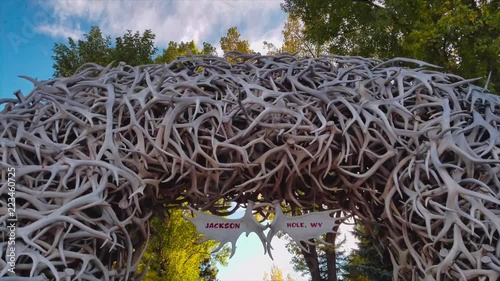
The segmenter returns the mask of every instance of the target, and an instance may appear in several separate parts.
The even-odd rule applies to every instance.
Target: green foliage
[[[356,223],[353,233],[358,240],[358,249],[353,250],[344,269],[345,269],[344,277],[350,281],[392,281],[392,264],[390,261],[390,256],[387,249],[382,249],[379,244],[375,241],[373,237],[367,234],[364,227],[361,223]]]
[[[228,31],[226,37],[221,37],[220,42],[221,48],[225,54],[229,52],[236,51],[247,54],[254,52],[250,49],[250,44],[248,40],[244,40],[240,39],[241,34],[238,32],[237,27],[232,27],[228,29]]]
[[[231,253],[231,249],[226,246],[216,253],[213,253],[209,258],[205,258],[202,263],[200,267],[200,277],[199,281],[217,281],[217,272],[218,274],[217,264],[224,266],[228,265],[227,259],[228,259]]]
[[[286,0],[281,8],[304,21],[304,34],[307,39],[318,44],[328,44],[331,53],[384,58],[402,56],[424,60],[444,67],[448,71],[461,75],[467,78],[486,77],[491,72],[491,89],[500,90],[500,16],[499,1],[445,0],[426,1],[414,0],[384,0],[386,1],[364,0],[351,1],[345,0]]]
[[[273,264],[270,274],[266,273],[265,272],[263,281],[294,281],[294,279],[288,274],[286,278],[284,277],[282,271],[277,266]]]
[[[141,36],[139,32],[132,34],[132,30],[128,30],[126,34],[121,37],[116,38],[116,42],[115,47],[111,50],[112,58],[113,60],[126,62],[128,64],[133,66],[153,63],[152,57],[157,50],[154,44],[155,35],[150,30],[146,30]]]
[[[310,275],[312,281],[331,280],[335,280],[342,276],[344,266],[346,262],[345,252],[339,250],[345,242],[345,238],[341,240],[335,241],[339,234],[335,235],[331,233],[322,237],[322,239],[335,245],[328,245],[320,244],[315,246],[303,244],[309,251],[309,253],[301,250],[295,242],[290,240],[286,245],[288,252],[293,255],[291,262],[295,271],[300,272],[302,276]]]
[[[88,34],[84,34],[84,40],[79,40],[76,42],[73,38],[68,38],[68,45],[60,43],[56,43],[53,49],[54,73],[54,77],[65,76],[71,76],[82,64],[91,62],[103,65],[107,65],[113,61],[118,62],[123,61],[132,66],[151,63],[153,54],[158,50],[154,45],[155,36],[150,30],[146,30],[141,36],[137,31],[134,35],[130,30],[122,37],[116,37],[116,46],[112,46],[110,36],[104,36],[98,26],[93,26]]]
[[[93,62],[107,64],[110,60],[110,49],[111,40],[109,36],[105,37],[97,26],[93,26],[90,31],[90,32],[84,35],[85,40],[78,40],[76,43],[73,38],[68,38],[68,45],[56,43],[53,50],[54,53],[52,57],[54,61],[54,77],[65,76],[71,76],[84,62]]]
[[[283,44],[281,48],[277,48],[271,43],[264,41],[264,48],[268,49],[268,55],[273,55],[281,53],[286,53],[295,54],[301,57],[318,57],[326,52],[325,45],[312,42],[305,37],[304,32],[304,25],[300,19],[296,16],[289,14],[285,23],[282,31],[283,39]]]
[[[303,25],[299,18],[288,14],[287,20],[285,23],[282,33],[284,41],[281,51],[287,53],[303,55],[307,54],[313,56],[318,55],[309,47],[310,43],[305,39],[303,29]]]
[[[53,67],[54,69],[54,77],[67,76],[71,76],[82,64],[83,59],[79,53],[78,46],[76,42],[72,38],[68,38],[68,45],[60,44],[56,43],[53,51],[54,53],[52,57],[54,61]]]
[[[91,62],[104,62],[104,64],[110,63],[111,57],[111,36],[104,36],[101,31],[97,26],[92,26],[90,32],[84,35],[85,40],[78,40],[77,48],[75,50],[77,51],[76,55],[79,55],[82,63]]]
[[[340,234],[334,235],[331,233],[322,237],[325,241],[336,244],[333,246],[321,245],[313,246],[307,245],[309,253],[304,252],[298,247],[296,243],[291,241],[286,245],[287,249],[293,256],[291,262],[295,271],[301,272],[302,276],[310,275],[312,281],[333,280],[358,281],[388,281],[392,280],[392,267],[389,254],[387,250],[382,249],[371,236],[367,234],[361,224],[356,224],[354,234],[358,240],[358,249],[353,250],[348,257],[344,251],[339,251],[346,239],[338,239]],[[319,270],[318,274],[314,274],[313,270]],[[383,253],[382,257],[379,252]]]
[[[281,53],[283,53],[281,48],[277,48],[274,44],[266,41],[263,41],[264,48],[268,50],[267,53],[267,55],[275,55]]]
[[[217,55],[216,48],[209,43],[203,42],[203,47],[201,52],[197,47],[193,39],[192,41],[188,42],[182,42],[178,43],[176,42],[170,41],[167,48],[162,51],[164,52],[155,59],[155,63],[169,63],[177,58],[182,56],[197,55]]]
[[[199,51],[196,46],[194,40],[189,42],[182,42],[178,43],[173,41],[170,41],[167,48],[163,50],[162,56],[161,54],[155,59],[155,63],[168,63],[176,59],[177,57],[190,55],[191,54],[195,55],[199,53]]]
[[[203,43],[203,47],[201,51],[202,54],[213,56],[217,56],[217,52],[216,48],[212,45],[208,43],[204,42]]]
[[[230,249],[225,247],[219,252],[215,254],[210,253],[217,247],[217,243],[212,240],[199,244],[195,244],[199,237],[196,233],[196,227],[181,216],[181,210],[175,210],[170,212],[167,219],[154,218],[151,223],[153,234],[143,260],[139,269],[144,269],[146,265],[149,261],[149,267],[146,275],[145,280],[154,280],[175,281],[179,280],[188,281],[212,281],[216,280],[217,271],[216,267],[217,263],[227,266],[227,260],[230,254]]]

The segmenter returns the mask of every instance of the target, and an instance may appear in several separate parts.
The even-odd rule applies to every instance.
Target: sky
[[[12,98],[15,91],[20,90],[26,96],[32,89],[34,85],[18,76],[22,75],[42,80],[50,79],[53,74],[52,50],[55,43],[67,43],[67,38],[82,39],[83,35],[89,31],[92,25],[98,25],[103,32],[113,38],[121,36],[129,30],[142,32],[149,28],[156,36],[155,45],[161,50],[166,47],[169,41],[195,41],[199,47],[205,41],[215,46],[221,55],[219,39],[227,33],[230,27],[237,26],[242,38],[250,41],[252,50],[264,53],[263,40],[278,46],[282,44],[282,29],[287,16],[280,8],[281,0],[197,0],[153,1],[83,0],[51,1],[33,0],[29,1],[1,0],[0,5],[0,66],[0,98]],[[218,277],[222,281],[239,281],[262,280],[265,272],[270,272],[272,264],[276,264],[285,275],[290,274],[297,281],[308,279],[293,271],[290,261],[291,255],[285,250],[285,241],[275,238],[272,245],[274,249],[274,261],[264,254],[261,242],[254,233],[247,238],[243,236],[238,240],[236,254],[229,262],[228,267],[221,268]],[[348,251],[354,247],[354,239],[349,234],[350,228],[342,227],[341,233],[348,235],[346,246]]]
[[[236,243],[236,251],[233,257],[229,261],[227,267],[219,267],[219,273],[217,277],[220,281],[256,281],[263,280],[264,274],[271,272],[271,267],[275,265],[282,270],[284,278],[288,274],[296,281],[305,281],[309,280],[309,275],[303,276],[300,273],[294,271],[291,262],[292,255],[287,251],[285,246],[288,242],[285,238],[280,238],[276,235],[271,241],[273,261],[268,255],[264,255],[264,249],[261,242],[255,233],[251,233],[247,238],[243,233]],[[347,239],[339,250],[348,253],[356,247],[356,240],[351,233],[353,230],[352,219],[345,224],[341,224],[338,234],[338,240]],[[228,218],[239,218],[243,217],[245,209],[240,209],[235,213]],[[266,235],[268,230],[264,230]]]
[[[216,46],[221,54],[219,39],[225,35],[230,27],[237,26],[242,38],[250,41],[252,50],[264,53],[263,40],[281,46],[282,40],[281,31],[287,15],[280,8],[281,0],[184,0],[156,1],[78,0],[53,1],[33,0],[24,1],[10,0],[1,0],[0,5],[1,24],[0,29],[0,54],[2,61],[0,71],[0,98],[11,97],[14,91],[21,90],[26,96],[32,88],[31,83],[17,76],[23,75],[43,80],[51,79],[53,72],[52,50],[55,43],[67,43],[67,38],[82,39],[93,24],[99,26],[105,35],[109,35],[113,38],[124,35],[128,30],[143,32],[149,28],[156,36],[155,43],[160,50],[167,47],[169,41],[177,42],[194,40],[200,47],[204,41]]]

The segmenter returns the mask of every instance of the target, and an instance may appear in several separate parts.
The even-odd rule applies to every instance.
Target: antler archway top
[[[1,101],[6,106],[0,114],[0,166],[16,168],[19,214],[18,239],[24,250],[18,260],[23,273],[63,276],[66,268],[77,268],[73,275],[112,279],[129,275],[136,270],[148,232],[149,207],[156,204],[190,205],[217,213],[219,200],[234,202],[286,200],[294,209],[341,209],[359,218],[382,226],[389,242],[397,274],[405,278],[427,280],[478,276],[499,277],[500,183],[500,98],[455,75],[443,73],[424,62],[402,58],[385,61],[355,57],[331,57],[300,59],[290,55],[262,56],[232,54],[236,65],[217,57],[180,58],[169,64],[132,67],[122,64],[116,67],[85,64],[73,76],[40,82],[29,78],[36,86],[29,95]],[[2,194],[6,193],[6,175],[2,174]]]

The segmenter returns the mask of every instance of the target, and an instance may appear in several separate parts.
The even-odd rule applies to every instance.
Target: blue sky
[[[55,39],[36,31],[36,26],[41,23],[46,19],[48,14],[33,2],[25,1],[14,1],[8,0],[0,2],[1,24],[0,31],[1,37],[0,53],[2,60],[0,74],[0,98],[11,97],[13,92],[17,90],[22,90],[25,95],[31,90],[32,84],[25,80],[18,77],[20,75],[25,75],[41,79],[49,79],[52,75],[52,66],[51,51]]]
[[[280,47],[282,40],[281,31],[287,15],[280,9],[281,0],[260,0],[255,1],[243,0],[221,0],[127,1],[107,0],[27,1],[3,0],[0,3],[0,56],[2,60],[0,72],[0,98],[11,98],[15,90],[21,90],[26,96],[32,89],[32,83],[18,77],[23,75],[42,80],[51,79],[53,72],[52,50],[55,43],[67,43],[68,36],[79,40],[94,25],[98,25],[105,34],[113,38],[124,34],[128,29],[141,32],[150,28],[156,35],[156,44],[160,50],[166,47],[169,41],[187,41],[194,40],[199,46],[203,42],[208,42],[220,49],[219,39],[226,34],[228,27],[237,26],[243,38],[249,40],[253,50],[263,53],[263,41],[268,41]],[[237,244],[238,249],[226,268],[221,268],[219,279],[225,281],[262,280],[264,272],[269,272],[273,263],[282,269],[285,275],[289,273],[298,281],[307,279],[294,272],[290,263],[291,256],[286,252],[284,240],[273,239],[275,261],[264,255],[260,240],[253,233],[248,238],[241,237]],[[349,240],[348,248],[352,247],[352,239]]]
[[[53,72],[52,50],[55,43],[67,43],[67,37],[79,39],[94,25],[98,25],[105,34],[113,38],[123,35],[128,29],[141,32],[150,28],[156,35],[156,44],[160,50],[166,47],[169,41],[187,41],[194,40],[201,46],[201,42],[209,42],[219,49],[219,39],[226,34],[228,27],[237,26],[243,38],[250,40],[252,49],[263,52],[263,41],[268,41],[280,46],[282,39],[281,31],[287,15],[280,8],[281,0],[260,0],[255,1],[241,0],[192,0],[156,1],[79,0],[51,1],[33,0],[29,1],[1,0],[0,5],[1,20],[0,31],[1,36],[0,53],[2,60],[0,72],[0,98],[11,97],[14,91],[20,90],[27,95],[32,88],[32,84],[17,76],[24,75],[42,80],[51,79]]]

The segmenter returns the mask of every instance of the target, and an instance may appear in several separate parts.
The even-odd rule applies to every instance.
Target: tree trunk
[[[335,225],[332,230],[334,232],[327,233],[325,240],[328,243],[332,245],[330,246],[325,247],[327,274],[328,274],[327,281],[337,281],[336,254],[337,249],[336,248],[336,241],[337,233],[339,229],[340,225]],[[335,213],[335,218],[337,218],[341,217],[342,213],[341,211]]]
[[[319,263],[318,254],[316,250],[316,246],[312,245],[308,245],[301,242],[300,243],[310,251],[308,253],[302,250],[301,251],[304,257],[307,266],[311,275],[311,281],[337,281],[336,254],[335,242],[339,225],[337,225],[331,230],[334,231],[326,234],[325,241],[331,244],[331,246],[325,247],[326,258],[327,276],[326,280],[322,280]],[[335,213],[335,217],[338,218],[342,215],[341,211]],[[311,238],[310,242],[315,242]]]
[[[336,262],[336,249],[334,246],[330,246],[330,247],[325,248],[326,257],[327,269],[328,277],[327,281],[337,281]],[[338,234],[334,233],[329,233],[326,235],[326,239],[325,241],[335,246],[336,235]]]
[[[318,258],[316,250],[316,247],[312,245],[307,245],[301,242],[304,247],[305,247],[309,249],[309,253],[302,250],[301,251],[304,257],[307,266],[311,275],[312,281],[322,281],[320,273],[319,264]]]

